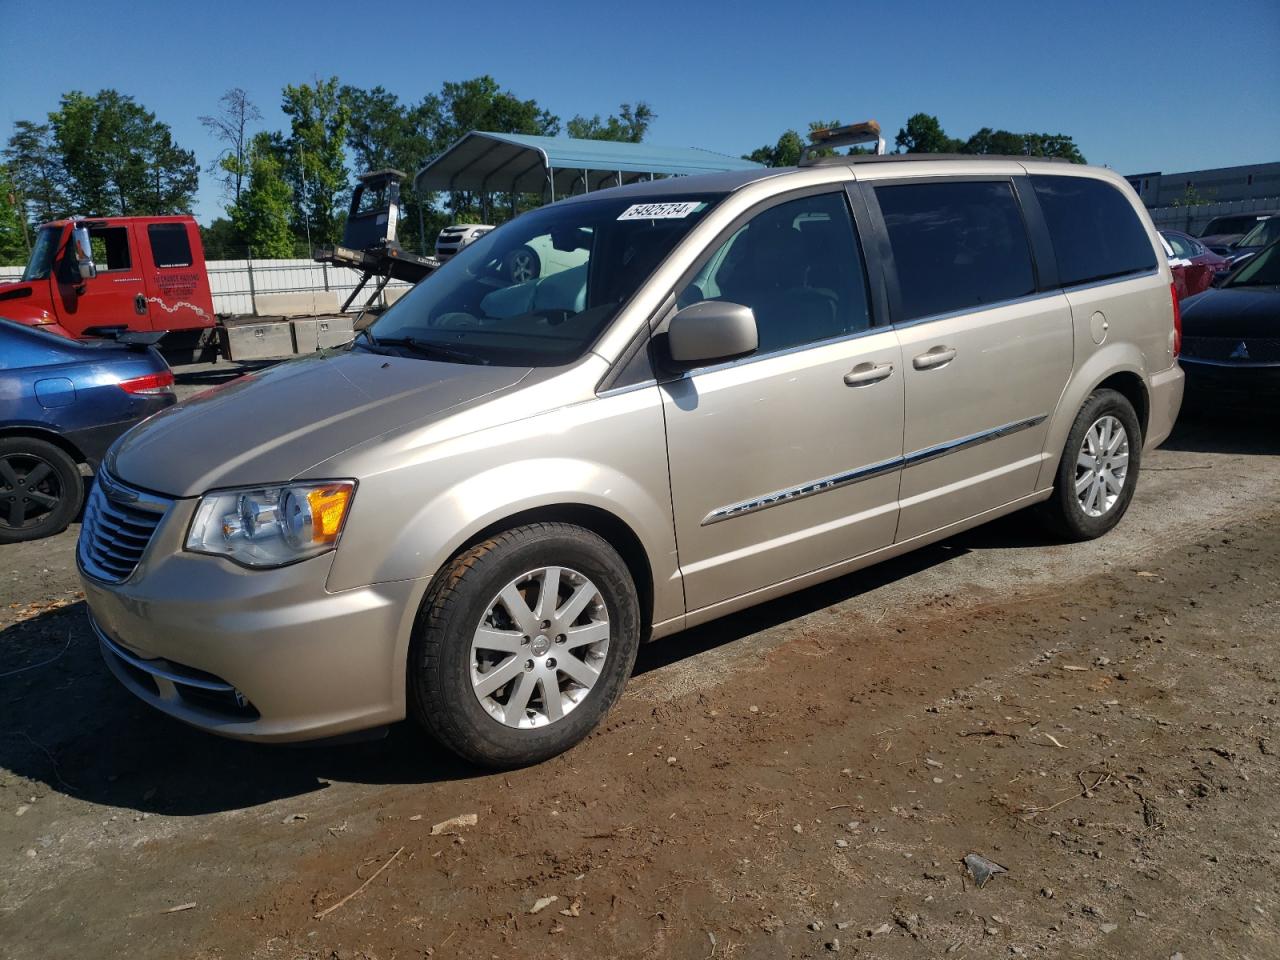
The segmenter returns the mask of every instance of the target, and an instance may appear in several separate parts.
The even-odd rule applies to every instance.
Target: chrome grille
[[[122,582],[133,573],[141,559],[159,523],[170,505],[170,501],[126,487],[103,471],[97,477],[85,507],[78,547],[78,559],[83,570],[96,579],[113,583]]]

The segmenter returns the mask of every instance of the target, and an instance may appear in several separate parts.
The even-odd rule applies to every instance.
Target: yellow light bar
[[[811,132],[810,137],[811,141],[822,141],[836,137],[857,136],[864,136],[868,139],[879,139],[881,132],[880,126],[876,120],[869,120],[864,122],[836,127],[818,129]]]

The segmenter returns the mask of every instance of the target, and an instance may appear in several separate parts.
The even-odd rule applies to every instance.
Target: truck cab
[[[0,285],[0,316],[74,339],[108,330],[159,331],[211,329],[216,321],[198,228],[191,216],[79,218],[49,222],[38,229],[29,262],[20,281]]]

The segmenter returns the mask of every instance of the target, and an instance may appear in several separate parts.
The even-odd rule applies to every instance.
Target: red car
[[[1200,293],[1211,286],[1214,280],[1227,274],[1231,265],[1229,260],[1211,251],[1195,238],[1181,231],[1168,229],[1159,231],[1169,250],[1171,267],[1173,268],[1175,283],[1180,299]]]

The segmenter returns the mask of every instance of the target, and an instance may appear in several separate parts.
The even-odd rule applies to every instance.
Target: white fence
[[[253,314],[253,296],[266,293],[288,293],[332,290],[342,303],[359,282],[360,274],[348,268],[335,267],[304,259],[254,260],[207,261],[206,266],[212,292],[215,311],[220,314]],[[23,267],[0,267],[0,282],[20,279]],[[377,284],[375,278],[370,280],[353,307],[362,305]],[[404,281],[392,280],[387,284],[387,290],[412,287]]]

